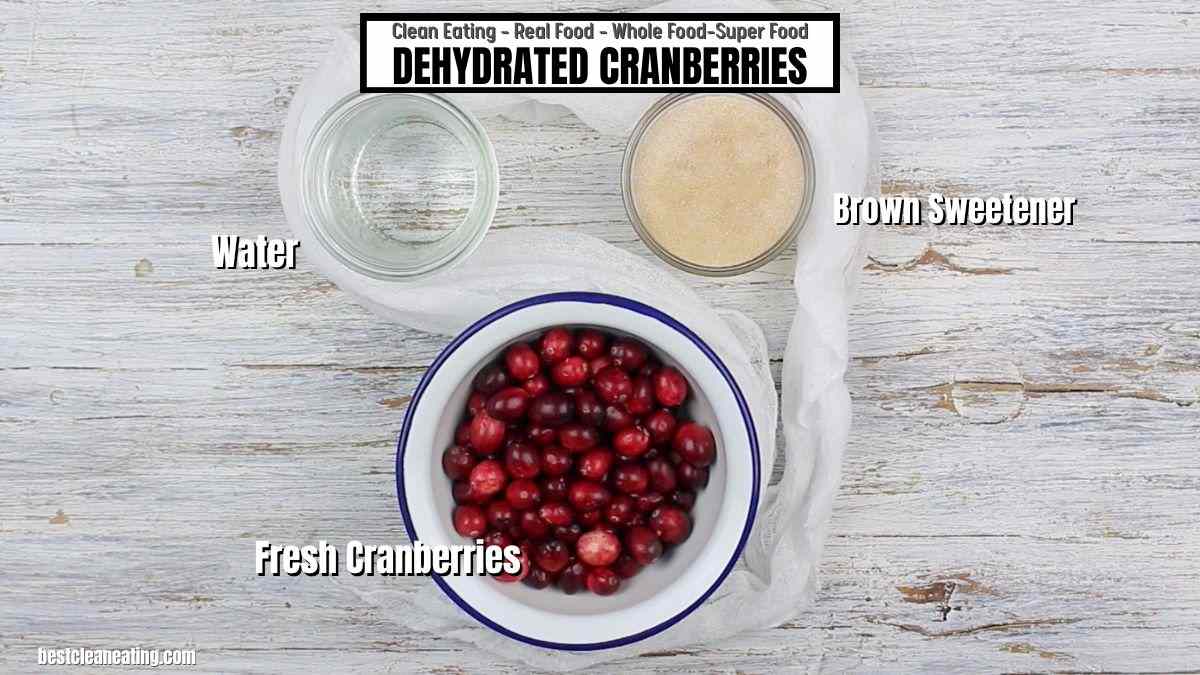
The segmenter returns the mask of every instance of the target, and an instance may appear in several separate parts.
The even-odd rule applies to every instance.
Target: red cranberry
[[[628,374],[615,366],[609,366],[596,373],[593,377],[593,387],[598,397],[607,404],[624,403],[631,395],[633,391],[633,383]]]
[[[601,567],[590,570],[586,578],[586,583],[588,590],[597,595],[604,596],[611,595],[619,589],[620,585],[620,577],[610,569],[606,567]]]
[[[638,341],[628,338],[620,338],[612,343],[609,352],[615,366],[627,372],[632,372],[641,368],[646,362],[648,358],[648,352],[645,346]]]
[[[508,384],[508,377],[504,370],[497,364],[489,364],[482,369],[477,375],[474,380],[474,389],[489,396],[504,387]]]
[[[484,546],[504,547],[512,544],[512,538],[507,534],[500,531],[492,531],[483,537]]]
[[[508,485],[505,495],[507,500],[515,509],[524,511],[533,508],[541,502],[541,490],[534,481],[527,479],[518,479]]]
[[[472,469],[469,476],[470,489],[473,494],[484,497],[489,497],[499,492],[504,488],[507,481],[507,477],[500,462],[495,460],[484,460]]]
[[[453,483],[452,488],[452,496],[455,504],[471,504],[476,502],[475,497],[471,492],[469,482],[465,480],[458,480]]]
[[[606,356],[601,356],[590,360],[588,364],[589,368],[589,373],[593,376],[608,367],[612,365],[612,359]]]
[[[541,470],[549,476],[562,476],[568,473],[571,469],[573,465],[573,460],[571,454],[566,450],[562,448],[552,446],[547,448],[542,452],[541,461]]]
[[[470,443],[470,436],[471,420],[465,420],[456,428],[455,437],[455,444],[462,446],[468,446]]]
[[[570,561],[570,551],[567,545],[555,538],[541,543],[534,550],[533,558],[538,567],[548,572],[557,573],[567,567]]]
[[[607,339],[603,332],[593,329],[584,329],[579,332],[576,349],[579,354],[585,358],[590,359],[603,355],[606,351],[607,343]]]
[[[535,510],[524,511],[520,516],[520,527],[523,533],[530,539],[537,541],[544,539],[549,533],[550,527],[539,515]]]
[[[572,545],[574,545],[582,534],[582,527],[576,523],[571,523],[570,525],[557,527],[554,531],[554,536],[560,540]]]
[[[456,532],[464,537],[473,538],[483,537],[487,530],[487,521],[483,511],[478,506],[470,505],[461,505],[456,507],[453,513],[453,521]]]
[[[612,568],[614,572],[623,579],[627,579],[631,578],[639,573],[643,567],[631,556],[627,553],[623,553],[614,564]]]
[[[628,525],[637,512],[636,503],[631,497],[626,494],[615,495],[605,511],[604,520],[611,525],[618,526],[623,526]]]
[[[584,478],[596,481],[602,481],[608,472],[613,462],[613,456],[610,451],[603,449],[597,449],[586,452],[580,459],[578,470],[579,474]]]
[[[604,423],[605,417],[605,413],[604,406],[592,391],[584,389],[576,393],[575,397],[576,411],[578,419],[583,423],[595,427],[599,427]]]
[[[544,447],[552,446],[557,440],[557,432],[554,428],[541,426],[529,426],[526,430],[529,439],[538,445]]]
[[[558,588],[568,595],[573,595],[581,590],[585,587],[586,579],[588,572],[582,563],[577,562],[568,566],[560,575],[558,581]]]
[[[598,509],[595,510],[583,511],[577,517],[581,525],[589,528],[597,525],[601,522],[603,513]]]
[[[637,374],[640,376],[650,378],[653,382],[653,375],[658,371],[661,366],[659,362],[652,357],[650,357],[642,367],[638,369]]]
[[[539,516],[549,525],[557,527],[569,525],[573,521],[574,515],[570,507],[565,504],[557,502],[543,504],[538,510]]]
[[[605,416],[604,429],[610,433],[616,433],[624,429],[634,426],[637,420],[631,415],[620,405],[610,405],[605,408]]]
[[[625,535],[625,548],[637,563],[644,566],[652,563],[663,554],[663,546],[657,534],[652,530],[646,527],[632,527]]]
[[[575,355],[564,359],[553,366],[551,370],[552,380],[561,387],[576,387],[582,385],[587,379],[589,375],[588,363],[581,357]]]
[[[497,581],[504,583],[514,583],[522,580],[526,578],[531,568],[529,554],[523,546],[520,556],[520,567],[518,573],[514,574],[501,573],[494,576]]]
[[[577,423],[569,423],[559,429],[559,442],[563,448],[574,453],[583,451],[595,447],[599,441],[599,434],[596,429]]]
[[[676,427],[676,421],[674,416],[668,411],[664,409],[659,409],[651,414],[644,420],[643,425],[650,434],[652,443],[657,446],[666,443],[672,440]]]
[[[670,495],[672,501],[686,511],[690,511],[694,506],[696,499],[696,493],[686,490],[677,490]]]
[[[709,479],[709,472],[708,468],[695,466],[687,463],[681,463],[676,468],[676,472],[678,481],[682,486],[691,490],[696,490],[704,488],[707,484]]]
[[[489,455],[496,452],[503,446],[506,432],[506,426],[504,422],[490,416],[484,412],[472,418],[470,426],[470,445],[478,454]]]
[[[624,462],[617,465],[613,475],[613,485],[620,492],[631,495],[640,495],[645,492],[648,487],[650,479],[647,469],[638,463],[632,462]]]
[[[611,533],[601,530],[592,530],[582,535],[576,545],[576,553],[581,561],[590,566],[606,566],[612,564],[620,554],[621,548],[618,538]]]
[[[675,468],[667,460],[660,458],[647,461],[646,466],[649,473],[651,483],[656,491],[664,493],[669,493],[675,489],[677,481]]]
[[[506,387],[492,395],[487,401],[487,413],[493,417],[508,422],[516,422],[523,418],[528,410],[531,398],[528,392],[519,387]]]
[[[681,405],[686,399],[688,394],[688,384],[686,378],[675,368],[668,366],[662,368],[655,373],[653,381],[655,396],[660,404],[667,407],[673,407]]]
[[[543,375],[538,374],[521,383],[522,388],[532,397],[536,397],[541,395],[549,390],[551,385],[549,380]]]
[[[544,334],[540,342],[539,352],[543,361],[552,365],[560,362],[571,354],[574,344],[574,338],[566,328],[553,328]]]
[[[580,480],[570,485],[568,495],[570,503],[579,511],[588,511],[602,508],[607,505],[611,498],[609,491],[602,485],[596,482],[585,480]]]
[[[649,492],[635,496],[638,510],[645,513],[650,513],[665,501],[665,497],[662,493],[654,492]]]
[[[540,363],[537,355],[527,343],[518,343],[509,347],[505,353],[505,363],[508,374],[518,382],[527,380],[538,374],[540,370]]]
[[[649,519],[649,526],[665,544],[677,544],[687,539],[691,530],[691,521],[688,515],[682,510],[673,506],[661,506],[652,512]]]
[[[475,459],[468,449],[458,445],[454,445],[449,447],[443,454],[442,459],[442,465],[445,475],[454,480],[458,480],[466,477],[475,464]]]
[[[517,517],[516,512],[508,502],[504,501],[494,501],[487,506],[486,511],[486,515],[489,523],[498,530],[510,530],[517,521]]]
[[[574,414],[575,410],[574,400],[570,397],[563,393],[550,391],[534,399],[528,413],[530,419],[535,425],[557,427],[570,421]]]
[[[649,449],[650,441],[650,434],[645,430],[637,426],[623,429],[615,434],[612,441],[613,448],[621,457],[630,458],[640,456]]]
[[[540,590],[549,586],[553,581],[552,575],[539,567],[534,567],[529,570],[528,576],[524,579],[524,583],[532,588]]]
[[[488,398],[483,392],[473,391],[468,398],[467,405],[468,413],[473,416],[478,414],[485,409]]]
[[[548,501],[566,501],[568,497],[569,483],[566,475],[549,478],[543,482],[544,498]]]
[[[625,404],[627,411],[631,414],[638,417],[644,416],[653,410],[655,405],[654,394],[654,388],[649,378],[645,377],[638,377],[633,382],[632,392]]]
[[[715,440],[711,431],[705,426],[692,422],[687,422],[680,426],[675,434],[672,447],[681,457],[685,461],[693,465],[701,467],[708,467],[714,461],[716,452]]]
[[[541,455],[537,449],[526,443],[518,442],[509,446],[505,452],[505,467],[512,478],[526,479],[536,477],[541,469]]]

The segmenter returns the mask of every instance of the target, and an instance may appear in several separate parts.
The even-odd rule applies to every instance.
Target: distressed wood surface
[[[885,192],[989,195],[1005,191],[1078,197],[1077,224],[1070,228],[911,229],[878,233],[851,322],[854,422],[816,603],[784,626],[678,652],[650,654],[618,664],[614,671],[1183,671],[1200,668],[1200,132],[1200,13],[1186,0],[949,3],[867,0],[840,8],[879,127]],[[38,646],[196,646],[201,670],[516,671],[452,640],[408,635],[319,579],[257,579],[250,568],[252,539],[400,541],[392,472],[395,433],[411,387],[444,340],[382,324],[304,264],[289,272],[213,271],[207,240],[212,233],[283,235],[274,166],[285,111],[302,76],[322,55],[332,27],[353,27],[359,10],[404,9],[403,4],[314,1],[253,3],[0,1],[0,494],[0,670],[29,672]],[[648,257],[625,220],[617,187],[623,139],[598,135],[571,118],[536,127],[488,118],[505,178],[495,227],[532,224],[579,229]],[[741,278],[692,281],[714,305],[740,308],[761,323],[776,354],[781,354],[790,317],[789,258]],[[624,9],[624,3],[599,1],[550,9]],[[507,0],[494,9],[546,9]],[[444,9],[475,10],[478,4],[447,1]]]

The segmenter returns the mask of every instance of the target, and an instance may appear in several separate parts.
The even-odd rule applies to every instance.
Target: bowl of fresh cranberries
[[[753,524],[759,499],[760,457],[751,414],[736,382],[717,354],[686,326],[649,305],[621,297],[595,293],[560,293],[529,298],[488,314],[455,338],[431,365],[412,396],[400,436],[396,464],[398,503],[410,538],[431,545],[484,544],[521,547],[522,568],[517,575],[433,577],[452,600],[480,622],[512,638],[543,647],[572,650],[604,649],[642,640],[682,620],[714,592],[738,560]]]

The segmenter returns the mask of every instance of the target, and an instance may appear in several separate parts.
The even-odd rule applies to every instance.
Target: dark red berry
[[[544,449],[541,458],[541,469],[547,476],[562,476],[568,473],[571,469],[573,465],[573,460],[571,454],[563,448],[552,446]]]
[[[645,492],[649,485],[649,473],[645,467],[635,462],[623,462],[618,464],[614,471],[612,479],[613,486],[620,492],[631,495],[639,495]]]
[[[531,401],[531,397],[527,391],[519,387],[506,387],[492,395],[487,402],[487,411],[490,416],[510,423],[518,421],[524,417]]]
[[[458,445],[448,447],[442,457],[442,465],[445,475],[453,480],[458,480],[467,477],[474,466],[476,461],[470,450]]]
[[[457,480],[452,485],[452,496],[455,504],[473,504],[476,500],[470,490],[470,485],[468,481],[464,480]]]
[[[505,468],[511,477],[519,479],[533,478],[539,474],[541,470],[542,454],[534,446],[523,442],[517,442],[510,445],[505,451]]]
[[[605,507],[612,497],[609,491],[601,484],[593,481],[581,480],[569,485],[568,496],[569,501],[578,511],[587,511],[599,509]]]
[[[540,567],[532,567],[523,582],[529,587],[540,590],[545,588],[553,583],[553,576]]]
[[[470,436],[471,420],[465,420],[456,428],[455,437],[455,444],[462,446],[468,446],[470,443]]]
[[[650,528],[665,544],[679,544],[689,536],[691,529],[691,521],[689,517],[682,509],[672,506],[660,506],[651,513],[648,523]]]
[[[484,413],[482,413],[471,419],[469,437],[470,445],[478,454],[485,455],[493,454],[503,446],[507,429],[505,423]]]
[[[584,389],[577,392],[575,396],[576,412],[579,421],[593,427],[600,427],[605,422],[605,407],[599,400],[595,393],[589,390]]]
[[[586,564],[593,567],[610,565],[616,560],[621,551],[620,542],[616,536],[606,531],[597,529],[584,533],[576,544],[576,552],[580,560]]]
[[[568,497],[569,483],[566,475],[546,479],[542,486],[544,494],[543,496],[546,501],[566,501]]]
[[[494,501],[489,504],[486,509],[486,514],[488,521],[494,529],[507,531],[512,528],[517,522],[517,517],[516,512],[508,502],[504,501]]]
[[[524,511],[520,516],[520,527],[523,533],[530,539],[537,541],[544,539],[549,534],[550,526],[539,515],[536,510]]]
[[[582,527],[577,523],[571,523],[570,525],[557,527],[554,530],[554,536],[560,540],[572,545],[574,545],[583,532]]]
[[[526,578],[531,568],[529,553],[523,545],[520,555],[520,566],[519,571],[515,574],[502,573],[494,576],[497,581],[504,583],[514,583],[520,581]]]
[[[678,453],[683,460],[698,467],[707,467],[715,460],[716,450],[715,440],[711,431],[705,426],[692,422],[681,424],[675,433],[672,445],[673,450]]]
[[[653,445],[661,445],[670,442],[673,438],[677,423],[675,417],[668,411],[664,409],[659,409],[651,414],[644,420],[643,425],[651,436],[651,441]]]
[[[504,547],[512,544],[512,538],[506,533],[499,531],[492,531],[483,537],[484,545],[489,546]]]
[[[526,432],[530,440],[542,447],[547,447],[553,445],[557,440],[557,430],[551,427],[537,426],[531,426],[527,428]]]
[[[474,380],[474,389],[489,396],[504,387],[508,384],[508,377],[503,368],[496,364],[489,364],[482,369],[477,375]]]
[[[644,513],[650,513],[665,501],[665,497],[662,493],[654,492],[646,492],[635,497],[638,510]]]
[[[668,407],[680,406],[686,399],[689,391],[687,380],[680,371],[672,367],[668,366],[658,370],[653,377],[653,382],[655,397],[661,405]]]
[[[574,453],[590,449],[596,446],[600,439],[599,432],[594,428],[578,423],[569,423],[559,428],[559,442],[562,447]]]
[[[530,379],[539,373],[541,364],[535,351],[526,343],[518,343],[509,347],[505,353],[505,363],[508,373],[515,380],[519,382]]]
[[[638,341],[628,338],[620,338],[612,343],[609,352],[615,366],[627,372],[632,372],[641,368],[646,362],[648,358],[648,352],[645,346]]]
[[[588,363],[581,357],[575,355],[564,359],[553,366],[551,370],[551,379],[561,387],[576,387],[583,384],[589,376]]]
[[[609,366],[596,373],[593,377],[593,387],[598,397],[607,404],[611,405],[625,402],[633,393],[633,383],[628,374],[624,371],[614,366]]]
[[[588,363],[589,369],[589,373],[593,376],[604,369],[612,365],[612,360],[607,356],[601,356],[591,359]]]
[[[470,491],[476,496],[489,497],[498,493],[504,488],[508,478],[500,462],[495,460],[484,460],[474,467],[469,474]]]
[[[478,414],[485,409],[488,400],[488,396],[478,391],[473,391],[468,398],[467,405],[468,413],[473,416]]]
[[[611,502],[605,510],[604,519],[608,524],[620,527],[630,523],[637,512],[636,503],[633,498],[626,494],[619,494],[614,496]]]
[[[574,514],[570,507],[563,503],[559,502],[552,502],[541,505],[538,510],[539,516],[547,523],[552,526],[557,527],[569,525],[573,520]]]
[[[636,424],[636,418],[631,415],[620,405],[610,405],[605,408],[605,416],[604,429],[610,433],[616,433],[624,429],[632,427]]]
[[[643,566],[627,553],[623,553],[613,565],[612,568],[615,573],[623,579],[630,579],[642,570]]]
[[[578,469],[579,474],[584,478],[595,481],[603,481],[613,462],[613,453],[605,449],[595,449],[587,452],[580,458]]]
[[[576,350],[582,358],[591,359],[601,356],[606,353],[607,339],[603,332],[593,329],[584,329],[579,332],[576,346]]]
[[[453,513],[453,521],[456,532],[461,535],[472,539],[484,536],[487,530],[487,521],[484,513],[478,506],[470,505],[461,505],[456,507]]]
[[[694,506],[696,499],[696,493],[688,490],[677,490],[671,494],[671,500],[678,506],[686,511],[690,511]]]
[[[529,418],[535,425],[557,427],[570,421],[574,415],[575,407],[573,398],[563,393],[551,391],[534,398],[528,412]]]
[[[640,376],[633,381],[632,391],[625,404],[626,411],[638,418],[651,412],[655,406],[654,388],[649,378]]]
[[[656,491],[664,493],[669,493],[675,490],[677,482],[676,472],[674,466],[666,460],[661,458],[657,458],[646,462],[646,467],[649,473],[651,484]]]
[[[550,382],[544,375],[538,374],[522,383],[522,388],[532,397],[536,397],[541,395],[549,390],[551,386]]]
[[[691,490],[698,490],[706,487],[709,479],[709,472],[708,468],[695,466],[687,463],[681,463],[676,468],[677,479],[681,486]]]
[[[570,550],[567,545],[557,539],[551,539],[541,543],[534,549],[533,558],[536,565],[547,572],[558,573],[568,566],[570,562]]]
[[[637,426],[624,429],[614,434],[612,442],[613,449],[621,456],[627,458],[633,458],[642,455],[650,448],[650,434],[645,430]]]
[[[625,536],[625,548],[637,563],[644,566],[652,563],[663,554],[663,546],[661,540],[654,531],[646,527],[631,527]]]
[[[577,516],[580,525],[587,528],[591,528],[600,524],[603,516],[601,510],[597,509],[580,512]]]
[[[584,589],[588,572],[582,563],[576,562],[563,570],[558,579],[558,588],[568,595],[572,595]]]
[[[619,589],[620,585],[620,577],[610,569],[606,567],[601,567],[590,570],[586,578],[586,583],[588,590],[597,595],[604,596],[611,595]]]
[[[527,479],[518,479],[509,484],[505,493],[506,498],[513,508],[522,511],[533,508],[541,502],[541,490],[534,481]]]
[[[574,338],[566,328],[553,328],[544,334],[540,342],[539,351],[541,358],[545,363],[554,365],[571,355],[574,344]]]

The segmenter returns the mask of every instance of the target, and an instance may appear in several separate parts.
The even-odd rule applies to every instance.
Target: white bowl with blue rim
[[[400,435],[395,465],[399,506],[409,537],[429,545],[459,545],[472,543],[453,530],[451,484],[441,470],[442,450],[451,445],[476,373],[516,341],[529,339],[554,326],[591,327],[636,338],[647,344],[662,362],[679,368],[693,385],[686,415],[712,429],[717,442],[717,460],[711,468],[709,484],[699,492],[693,511],[693,531],[687,540],[622,584],[618,593],[604,597],[585,592],[567,595],[553,587],[537,590],[520,583],[500,583],[489,577],[434,576],[434,581],[462,609],[483,624],[511,638],[540,647],[565,650],[597,650],[631,644],[666,630],[697,608],[718,588],[738,560],[751,530],[759,501],[760,455],[750,411],[734,379],[718,356],[689,328],[653,307],[623,297],[594,293],[574,292],[536,296],[511,304],[480,319],[452,341],[433,362],[413,394]]]

